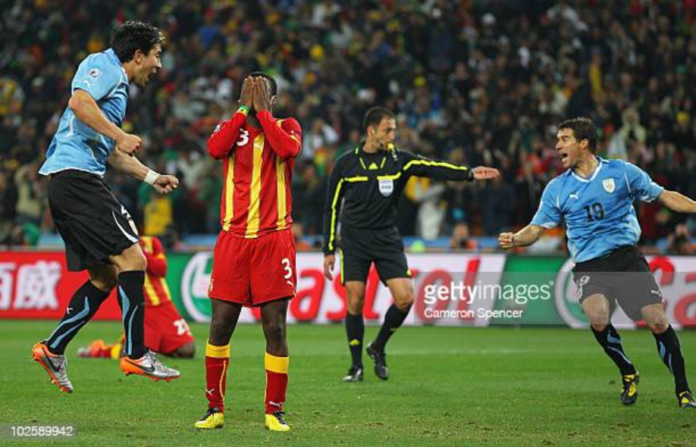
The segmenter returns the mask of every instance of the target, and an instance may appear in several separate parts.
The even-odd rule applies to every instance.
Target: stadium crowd
[[[401,234],[431,239],[451,234],[453,247],[470,248],[470,235],[495,235],[501,230],[515,228],[531,220],[544,185],[561,171],[555,150],[555,123],[568,117],[589,116],[601,128],[600,153],[605,157],[626,159],[645,169],[658,183],[696,198],[696,29],[696,0],[569,1],[383,0],[319,0],[201,1],[171,0],[103,2],[96,1],[17,0],[3,12],[0,34],[3,44],[0,54],[0,243],[34,244],[42,231],[51,231],[43,183],[36,173],[68,99],[68,87],[78,62],[90,53],[107,49],[111,26],[128,19],[149,20],[165,32],[167,41],[158,78],[142,90],[132,84],[125,130],[145,138],[139,155],[160,171],[180,176],[182,187],[170,197],[157,196],[149,187],[112,172],[107,180],[120,200],[131,210],[144,234],[160,235],[173,231],[180,235],[218,232],[222,166],[206,155],[206,140],[217,123],[235,110],[241,78],[257,68],[277,77],[280,93],[276,116],[293,115],[302,123],[304,144],[293,182],[293,214],[299,234],[320,235],[327,176],[336,157],[359,144],[362,114],[372,105],[384,105],[398,114],[400,148],[458,163],[500,167],[503,179],[485,185],[436,183],[412,178],[402,198]],[[666,237],[678,223],[680,234],[696,234],[696,220],[671,214],[656,204],[641,205],[639,213],[646,243]]]

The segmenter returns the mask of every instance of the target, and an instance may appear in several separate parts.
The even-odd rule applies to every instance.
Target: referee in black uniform
[[[428,177],[439,180],[464,181],[492,179],[500,175],[496,169],[484,167],[471,168],[431,160],[406,152],[395,149],[393,143],[397,131],[395,115],[384,107],[374,107],[366,112],[363,125],[366,133],[362,146],[341,156],[336,162],[329,180],[324,216],[324,275],[332,281],[339,217],[341,224],[341,279],[347,290],[347,305],[346,328],[353,364],[343,380],[347,382],[363,381],[362,349],[364,332],[363,310],[366,281],[371,264],[375,263],[380,278],[390,289],[394,303],[388,310],[377,338],[367,346],[367,353],[375,363],[374,372],[381,380],[388,380],[389,373],[386,363],[385,347],[390,336],[402,325],[414,301],[414,291],[401,237],[396,227],[397,207],[400,195],[410,176]]]

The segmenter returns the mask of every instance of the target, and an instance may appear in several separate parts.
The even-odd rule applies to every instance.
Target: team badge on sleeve
[[[89,76],[95,79],[97,78],[101,75],[101,71],[99,70],[100,69],[94,68],[90,70],[88,74]]]
[[[603,186],[605,190],[609,193],[613,193],[615,190],[615,183],[613,178],[611,178],[603,180]]]

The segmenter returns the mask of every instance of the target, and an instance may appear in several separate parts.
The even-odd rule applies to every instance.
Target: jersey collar
[[[570,174],[578,180],[584,182],[590,182],[594,180],[597,176],[601,169],[603,164],[609,163],[609,161],[602,158],[596,155],[596,157],[598,164],[590,178],[584,178],[578,175],[571,169],[569,169]]]

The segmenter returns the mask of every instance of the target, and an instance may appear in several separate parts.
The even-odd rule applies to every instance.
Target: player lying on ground
[[[561,122],[557,135],[558,141],[556,147],[566,171],[550,182],[544,190],[539,208],[530,225],[515,233],[502,233],[499,237],[499,245],[505,249],[532,245],[549,229],[565,221],[569,252],[576,264],[573,270],[574,280],[578,287],[582,309],[588,318],[595,338],[620,371],[623,385],[621,400],[626,406],[635,403],[638,395],[639,374],[623,348],[620,336],[611,322],[611,316],[617,304],[636,322],[644,318],[656,340],[659,355],[674,377],[678,404],[683,408],[695,408],[696,404],[688,385],[679,339],[671,326],[663,309],[661,292],[644,257],[636,247],[641,231],[633,204],[634,200],[651,201],[656,200],[673,211],[685,213],[696,213],[696,202],[676,192],[667,190],[653,182],[645,172],[632,164],[619,160],[606,160],[596,156],[597,144],[596,126],[588,118],[577,118]]]
[[[170,292],[166,282],[167,260],[160,240],[156,237],[142,236],[140,240],[140,245],[147,260],[147,266],[144,289],[146,311],[145,316],[145,344],[147,348],[154,352],[168,356],[182,358],[193,358],[195,353],[195,345],[193,337],[185,320],[181,316],[172,302]],[[108,345],[102,340],[95,340],[90,345],[78,348],[77,356],[85,358],[103,358],[120,359],[123,355],[123,344],[125,340],[125,334],[117,343]]]
[[[171,380],[179,377],[179,372],[163,365],[144,345],[144,288],[146,261],[139,244],[137,230],[127,210],[113,195],[103,179],[107,160],[112,167],[152,186],[160,193],[169,193],[178,187],[178,180],[174,176],[156,174],[133,157],[142,142],[138,136],[125,133],[120,127],[125,116],[130,82],[143,87],[161,67],[160,57],[164,38],[158,28],[139,22],[127,22],[113,31],[109,50],[90,55],[81,63],[72,81],[72,95],[48,150],[40,174],[50,177],[48,192],[49,205],[55,226],[65,242],[68,270],[73,271],[88,270],[91,279],[75,292],[60,323],[48,339],[35,344],[32,350],[33,359],[41,364],[55,385],[69,394],[74,390],[67,374],[67,360],[64,353],[69,342],[92,317],[116,286],[123,315],[125,356],[120,360],[120,367],[127,374],[143,375],[156,380]]]
[[[402,240],[396,225],[397,209],[400,194],[411,176],[426,177],[439,180],[468,181],[492,179],[500,175],[496,169],[485,167],[471,168],[428,159],[394,148],[397,128],[394,114],[386,108],[373,107],[364,116],[365,139],[360,146],[342,156],[336,162],[329,178],[324,217],[324,275],[332,281],[339,217],[341,224],[341,282],[346,286],[347,302],[346,329],[352,364],[343,380],[347,382],[363,381],[362,353],[364,332],[363,309],[367,277],[371,266],[374,262],[380,278],[390,289],[394,302],[388,310],[377,338],[367,346],[366,352],[374,362],[374,372],[382,381],[389,378],[385,349],[388,341],[405,320],[414,301],[414,290]]]

